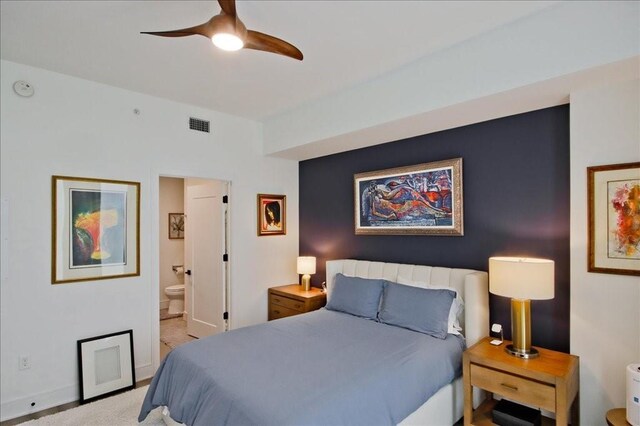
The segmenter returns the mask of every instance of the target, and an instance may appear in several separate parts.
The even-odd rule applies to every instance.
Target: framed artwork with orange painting
[[[257,232],[258,236],[280,235],[286,235],[286,195],[261,194],[257,194]]]
[[[104,279],[119,278],[140,275],[140,183],[135,182],[64,176],[52,176],[52,284]]]
[[[589,234],[588,251],[588,271],[593,272],[628,275],[640,275],[640,162],[589,167],[587,171],[588,185],[588,230]]]

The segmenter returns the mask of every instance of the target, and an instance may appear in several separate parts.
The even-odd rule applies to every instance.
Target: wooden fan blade
[[[147,34],[156,36],[169,37],[182,37],[194,35],[201,35],[210,38],[214,35],[207,23],[200,25],[188,28],[181,29],[168,31],[152,32],[141,32],[141,34]]]
[[[280,54],[286,56],[299,60],[303,60],[303,55],[301,51],[290,43],[275,37],[262,33],[256,31],[248,30],[244,48],[263,51]]]
[[[221,8],[224,13],[233,17],[237,17],[236,10],[235,0],[218,0],[218,2]]]

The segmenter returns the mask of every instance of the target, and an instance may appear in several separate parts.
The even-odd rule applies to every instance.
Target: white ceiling
[[[435,52],[537,12],[555,3],[551,1],[481,1],[457,2],[415,1],[238,1],[238,15],[249,28],[282,38],[301,48],[306,58],[301,62],[277,55],[247,50],[232,53],[219,51],[205,37],[164,38],[141,35],[139,31],[161,31],[192,26],[206,21],[220,10],[216,1],[0,1],[0,55],[2,59],[39,67],[135,91],[261,121],[304,105],[352,86],[364,83]]]

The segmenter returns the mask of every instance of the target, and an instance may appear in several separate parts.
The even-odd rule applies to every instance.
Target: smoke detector
[[[14,83],[13,86],[15,93],[22,97],[29,97],[33,96],[34,92],[34,88],[29,83],[25,81],[19,80]]]

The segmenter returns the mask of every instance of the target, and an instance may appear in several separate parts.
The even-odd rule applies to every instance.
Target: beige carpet
[[[61,412],[23,423],[20,425],[34,426],[133,426],[138,424],[148,426],[165,426],[159,407],[153,410],[142,423],[138,423],[137,418],[148,387],[144,386],[130,391]]]

